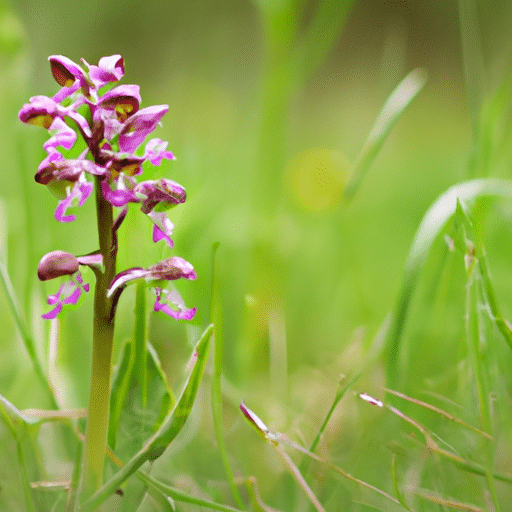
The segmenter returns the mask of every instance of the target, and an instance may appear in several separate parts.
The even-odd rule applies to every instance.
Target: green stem
[[[492,433],[492,422],[488,399],[489,394],[486,383],[484,366],[485,362],[485,355],[481,353],[480,344],[480,330],[478,312],[478,291],[476,279],[477,279],[478,268],[476,264],[468,273],[468,279],[466,296],[466,332],[468,351],[474,374],[482,428],[485,432]],[[492,444],[486,443],[488,462],[485,472],[491,498],[495,510],[499,512],[500,510],[494,483],[493,472],[494,456]]]
[[[94,305],[93,341],[91,378],[82,481],[82,494],[81,499],[85,500],[101,487],[103,480],[103,472],[109,419],[110,399],[111,365],[114,328],[114,316],[112,310],[112,300],[107,298],[107,290],[115,275],[117,246],[113,229],[113,207],[102,197],[100,182],[97,178],[96,189],[96,195],[97,217],[100,251],[103,256],[104,272],[97,274]]]

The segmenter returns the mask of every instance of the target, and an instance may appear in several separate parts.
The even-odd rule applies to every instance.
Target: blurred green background
[[[188,202],[169,213],[176,225],[174,254],[189,260],[197,270],[198,281],[177,284],[188,306],[199,307],[191,326],[152,314],[149,333],[173,385],[179,386],[190,350],[189,340],[209,321],[212,271],[212,244],[218,241],[218,275],[223,312],[224,368],[229,398],[225,411],[228,441],[246,452],[235,465],[243,474],[256,474],[270,495],[277,468],[266,474],[262,467],[274,467],[241,418],[235,406],[242,398],[275,429],[298,435],[308,446],[331,403],[339,377],[355,365],[394,304],[413,234],[429,205],[446,187],[470,177],[471,126],[463,75],[457,3],[438,0],[353,2],[344,21],[315,41],[320,55],[302,74],[289,70],[289,62],[308,55],[306,34],[319,2],[158,0],[131,2],[91,0],[84,4],[54,0],[47,2],[19,0],[0,4],[0,145],[3,157],[0,178],[0,249],[22,308],[32,327],[42,357],[47,359],[50,324],[39,319],[47,294],[54,292],[55,283],[39,284],[35,272],[40,256],[56,248],[80,255],[97,249],[93,200],[77,211],[77,221],[61,225],[52,218],[57,201],[32,178],[44,153],[45,131],[19,124],[17,113],[30,96],[57,92],[46,57],[54,53],[95,64],[101,56],[119,53],[125,58],[126,73],[123,82],[141,84],[142,106],[165,103],[171,106],[155,136],[165,139],[178,159],[155,169],[155,175],[175,180],[187,188]],[[456,350],[464,331],[464,272],[462,262],[454,259],[441,276],[435,275],[436,264],[426,265],[407,336],[421,352],[410,353],[408,388],[447,395],[460,353]],[[338,205],[343,183],[389,93],[411,69],[426,68],[428,83],[396,125],[351,204]],[[59,346],[51,370],[64,407],[85,407],[88,392],[92,296],[77,310],[64,315]],[[0,393],[20,408],[48,407],[18,337],[4,295],[0,292],[1,362]],[[510,2],[477,3],[488,91],[493,89],[510,65],[512,9]],[[492,206],[485,239],[498,296],[505,317],[512,317],[510,257],[512,207],[503,201]],[[169,255],[168,250],[150,242],[151,224],[133,205],[121,230],[119,269],[149,265]],[[366,439],[378,444],[375,422],[351,398],[334,419],[327,435],[335,459],[346,462],[358,437],[357,424],[367,421]],[[173,472],[192,465],[194,479],[222,479],[222,468],[212,472],[203,455],[216,452],[208,433],[202,433]],[[131,336],[134,293],[123,294],[116,326],[117,354],[122,341]],[[363,380],[369,391],[382,395],[383,371],[378,365]],[[376,456],[365,440],[354,463],[359,470]],[[510,179],[510,160],[496,162],[488,174]],[[431,283],[438,280],[442,291],[432,295]],[[208,416],[209,395],[204,391],[204,417]]]

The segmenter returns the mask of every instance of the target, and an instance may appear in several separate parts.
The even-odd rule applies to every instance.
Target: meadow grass
[[[318,94],[307,87],[328,72],[328,56],[358,13],[359,3],[321,0],[312,7],[292,1],[268,2],[255,0],[251,5],[259,61],[246,84],[205,81],[183,71],[170,78],[158,67],[150,100],[169,102],[178,122],[165,121],[160,133],[178,158],[157,169],[154,176],[174,179],[187,187],[187,204],[171,212],[177,251],[194,264],[199,279],[179,287],[186,303],[199,307],[194,322],[177,322],[150,312],[144,286],[131,287],[124,293],[117,310],[107,457],[102,488],[83,500],[79,485],[89,390],[93,308],[90,300],[52,323],[41,319],[45,296],[55,290],[37,280],[36,265],[43,254],[56,248],[83,255],[98,247],[93,204],[84,205],[72,226],[54,222],[55,199],[32,178],[43,155],[43,134],[20,124],[16,114],[32,94],[55,94],[49,82],[33,84],[36,49],[30,47],[19,12],[0,4],[1,25],[9,28],[1,41],[0,111],[5,170],[0,179],[0,308],[2,375],[0,382],[0,510],[105,511],[227,510],[284,511],[507,510],[512,494],[510,393],[512,339],[510,289],[512,68],[505,49],[495,52],[505,61],[498,78],[488,76],[475,2],[460,0],[458,8],[469,122],[461,122],[442,105],[442,88],[429,93],[431,70],[405,70],[384,96],[360,99],[357,82],[340,108],[328,87]],[[149,265],[168,256],[167,250],[147,241],[151,226],[132,207],[119,233],[119,268]],[[329,119],[351,109],[360,113],[343,124]],[[137,65],[126,57],[128,82]],[[459,97],[445,90],[447,104]]]

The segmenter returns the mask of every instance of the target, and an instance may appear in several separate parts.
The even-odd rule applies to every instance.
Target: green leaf
[[[82,506],[81,512],[93,511],[105,501],[123,482],[143,465],[147,460],[154,460],[161,455],[182,429],[192,409],[208,358],[210,337],[213,331],[213,325],[209,325],[204,332],[196,346],[193,356],[195,360],[194,366],[186,382],[180,398],[166,417],[158,429],[141,450],[137,453],[86,502]]]
[[[146,345],[147,339],[147,323],[146,300],[146,283],[143,281],[138,281],[136,290],[135,319],[134,333],[135,351],[135,366],[138,370],[137,377],[139,386],[141,388],[143,407],[146,408],[148,395],[148,379],[146,370],[147,362],[147,349]]]
[[[167,416],[158,430],[150,441],[146,445],[145,450],[147,450],[149,455],[149,459],[154,459],[159,457],[181,430],[187,419],[191,411],[204,371],[208,357],[210,344],[210,339],[214,327],[211,323],[205,331],[196,346],[193,356],[195,360],[194,366],[177,404]]]
[[[108,437],[108,444],[112,449],[116,449],[117,435],[121,415],[129,389],[134,360],[132,347],[133,343],[129,340],[124,346],[121,355],[120,361],[114,375],[111,392],[110,415]]]

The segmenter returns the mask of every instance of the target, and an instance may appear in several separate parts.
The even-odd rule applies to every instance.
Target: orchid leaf
[[[136,290],[135,309],[134,342],[135,362],[135,366],[138,370],[137,375],[137,380],[141,390],[143,409],[147,407],[148,390],[147,359],[148,346],[147,341],[147,323],[146,300],[146,284],[142,281],[138,281]],[[162,372],[165,383],[166,379]],[[153,352],[156,358],[156,352]]]
[[[171,390],[155,349],[148,342],[147,347],[147,364],[144,370],[147,380],[147,402],[144,398],[144,394],[139,379],[140,370],[134,371],[137,366],[135,350],[132,342],[128,342],[125,347],[112,390],[111,407],[112,418],[108,438],[109,446],[117,452],[121,459],[130,457],[142,447],[147,438],[154,434],[167,414],[174,404],[174,396]]]
[[[208,358],[210,337],[213,331],[213,325],[209,325],[202,335],[195,348],[193,357],[195,361],[178,401],[167,415],[157,431],[142,448],[87,501],[81,506],[81,512],[90,512],[97,509],[124,481],[141,467],[147,460],[154,460],[163,454],[168,445],[174,440],[183,427],[192,409]]]
[[[116,449],[117,433],[119,426],[120,418],[122,411],[129,389],[133,364],[133,343],[130,341],[124,345],[119,363],[113,379],[111,394],[110,411],[110,417],[108,437],[108,444],[112,449]]]
[[[147,326],[145,296],[145,283],[141,281],[137,283],[135,314],[134,340],[125,344],[117,370],[113,379],[108,443],[112,450],[116,448],[118,431],[123,410],[127,407],[126,402],[128,394],[133,392],[137,398],[137,407],[140,407],[138,416],[143,416],[148,404],[148,385],[151,384],[153,410],[156,403],[161,405],[151,432],[151,434],[156,430],[162,419],[172,406],[174,402],[174,397],[156,352],[152,346],[147,343]],[[138,450],[147,436],[141,438]],[[133,415],[129,412],[128,419]],[[148,352],[150,356],[148,363]],[[159,392],[155,389],[159,387]]]
[[[158,430],[153,437],[147,444],[145,448],[148,452],[150,459],[158,458],[165,449],[181,430],[187,419],[191,411],[204,371],[209,354],[210,338],[213,331],[213,324],[210,324],[203,334],[196,346],[193,356],[195,360],[194,366],[180,397],[177,403],[171,412],[166,417]]]

